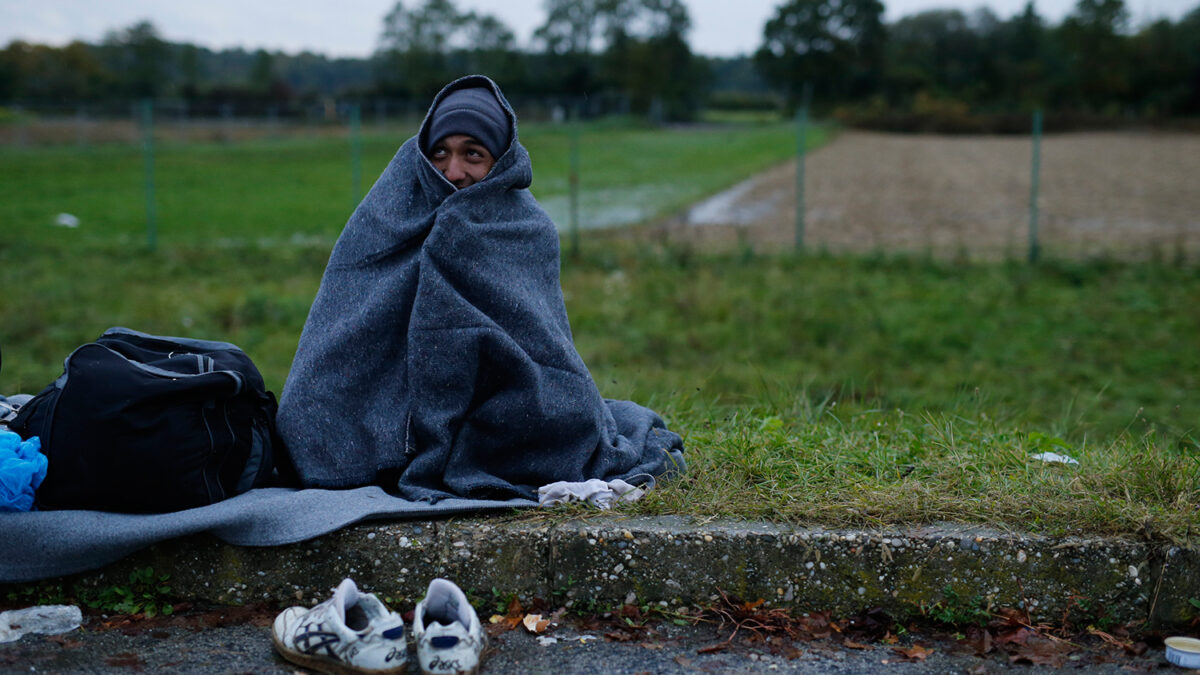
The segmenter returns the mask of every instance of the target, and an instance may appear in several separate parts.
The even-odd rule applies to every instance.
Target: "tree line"
[[[1164,18],[1132,31],[1124,0],[1079,0],[1070,14],[1057,26],[1048,25],[1030,0],[1019,14],[1003,21],[985,7],[968,14],[955,10],[932,10],[905,17],[888,26],[881,21],[884,7],[879,0],[788,0],[764,26],[764,42],[753,57],[761,72],[792,101],[804,95],[805,86],[820,100],[849,103],[879,110],[1010,112],[1042,108],[1053,111],[1170,117],[1200,114],[1200,5],[1175,22]]]
[[[1070,14],[1056,26],[1046,22],[1031,0],[1019,14],[1004,20],[987,9],[924,11],[886,24],[881,0],[784,0],[765,23],[761,45],[753,55],[721,59],[694,54],[688,41],[691,19],[684,0],[544,0],[546,15],[528,47],[518,47],[513,30],[494,15],[461,11],[452,0],[428,0],[408,6],[398,1],[383,19],[377,49],[370,58],[329,58],[319,54],[213,49],[165,41],[149,21],[110,32],[97,44],[74,42],[61,48],[15,41],[0,51],[0,102],[31,104],[126,101],[136,98],[180,99],[192,105],[287,106],[329,97],[427,100],[444,82],[467,72],[485,72],[497,80],[511,96],[556,96],[576,100],[616,100],[630,113],[686,120],[704,106],[788,108],[808,97],[818,106],[870,112],[898,111],[1017,112],[1038,108],[1119,116],[1174,117],[1200,114],[1200,5],[1177,21],[1162,19],[1133,29],[1124,0],[1079,0]]]

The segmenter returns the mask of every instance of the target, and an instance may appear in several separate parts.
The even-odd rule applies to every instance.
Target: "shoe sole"
[[[387,669],[372,669],[355,666],[323,657],[310,655],[288,649],[272,631],[272,640],[277,652],[285,659],[295,664],[331,675],[357,675],[365,673],[373,675],[402,675],[408,671],[408,665],[407,660],[395,668]]]

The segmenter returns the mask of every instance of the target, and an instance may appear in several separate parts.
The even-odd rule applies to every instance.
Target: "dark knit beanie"
[[[480,87],[473,87],[454,91],[443,98],[433,113],[424,150],[427,156],[435,144],[447,136],[458,134],[464,134],[476,138],[497,159],[506,151],[510,143],[510,126],[508,118],[496,97],[490,90]]]

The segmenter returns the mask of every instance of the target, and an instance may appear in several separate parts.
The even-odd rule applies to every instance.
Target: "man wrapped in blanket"
[[[409,499],[434,501],[446,497],[538,499],[538,487],[598,479],[648,487],[658,475],[684,469],[682,441],[654,412],[632,402],[603,399],[573,343],[559,280],[559,241],[556,227],[528,190],[532,179],[531,159],[518,140],[516,115],[496,84],[484,76],[468,76],[448,84],[434,99],[417,135],[404,143],[350,219],[335,246],[299,342],[278,411],[279,429],[301,484],[310,487],[349,487],[377,483]]]

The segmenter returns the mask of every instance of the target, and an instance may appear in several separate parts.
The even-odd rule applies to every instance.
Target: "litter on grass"
[[[1073,458],[1069,456],[1051,452],[1043,452],[1043,453],[1032,455],[1032,459],[1036,459],[1048,463],[1079,464],[1079,462]]]
[[[59,226],[71,228],[76,228],[79,226],[80,222],[79,218],[69,213],[58,213],[55,219],[54,224]]]

